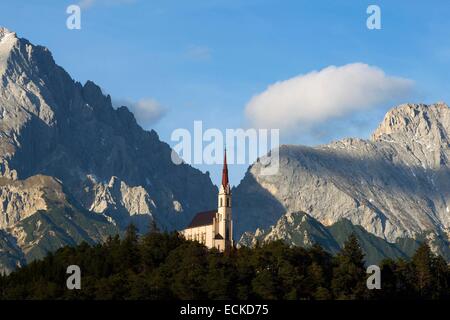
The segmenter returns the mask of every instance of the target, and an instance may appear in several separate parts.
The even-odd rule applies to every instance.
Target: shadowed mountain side
[[[393,242],[399,237],[411,237],[424,231],[431,230],[443,231],[448,223],[449,216],[447,211],[450,188],[450,169],[443,166],[435,170],[397,160],[398,151],[387,143],[377,143],[355,139],[346,139],[326,146],[314,148],[302,146],[280,146],[280,170],[276,175],[268,176],[259,175],[261,167],[259,161],[250,167],[245,177],[235,191],[236,219],[236,233],[238,237],[249,226],[248,230],[270,227],[284,212],[297,211],[305,211],[325,225],[330,225],[343,218],[348,218],[354,225],[361,225],[368,231]],[[346,153],[348,149],[358,150],[351,154]]]
[[[17,246],[16,239],[9,234],[3,230],[0,230],[0,274],[7,274],[18,267],[26,265],[26,261],[23,253],[21,249]]]
[[[316,244],[321,246],[325,250],[331,254],[335,254],[341,250],[348,239],[351,235],[355,235],[365,255],[365,265],[378,264],[385,258],[400,259],[398,258],[407,259],[413,255],[422,242],[427,241],[426,237],[422,237],[420,241],[409,238],[401,238],[395,243],[390,243],[366,231],[360,226],[353,225],[349,220],[345,219],[340,220],[329,227],[325,227],[319,222],[304,212],[291,212],[285,214],[279,219],[275,225],[265,230],[257,229],[254,233],[250,232],[245,232],[239,241],[239,245],[252,247],[256,245],[270,242],[280,240],[291,246],[299,246],[305,248],[309,248]],[[444,253],[443,257],[450,261],[450,255],[446,252],[438,252]],[[431,247],[436,245],[435,241],[428,241]]]
[[[278,240],[282,240],[291,246],[310,247],[314,244],[318,244],[325,250],[333,254],[337,253],[340,249],[339,243],[335,240],[330,232],[327,228],[307,214],[303,212],[293,212],[284,214],[274,225],[266,230],[258,229],[253,233],[251,232],[245,232],[242,236],[239,242],[239,245],[244,246],[253,246],[260,244]]]
[[[171,147],[160,140],[155,131],[145,131],[137,123],[132,113],[125,107],[113,108],[110,96],[103,93],[99,86],[88,80],[84,85],[73,80],[65,70],[56,64],[48,48],[31,44],[28,40],[19,38],[14,33],[2,28],[2,37],[8,41],[0,41],[0,60],[2,64],[0,70],[0,175],[12,179],[23,179],[40,173],[58,178],[82,206],[89,211],[107,215],[114,222],[123,227],[132,222],[139,223],[138,227],[143,233],[154,220],[162,230],[183,229],[196,212],[215,207],[217,189],[212,183],[208,175],[186,164],[174,165],[171,159]],[[3,223],[1,229],[12,225]]]
[[[343,219],[328,227],[328,228],[334,239],[338,242],[340,247],[342,247],[350,235],[354,234],[357,238],[362,249],[365,254],[365,260],[367,265],[378,264],[384,259],[389,258],[395,259],[402,258],[408,258],[412,256],[404,252],[395,244],[390,243],[365,231],[361,226],[355,226],[348,219]],[[407,240],[411,249],[416,242],[412,239],[404,238],[405,243]],[[418,248],[419,244],[416,245],[413,252]]]
[[[92,244],[104,242],[108,236],[113,236],[121,233],[118,229],[108,222],[106,218],[100,215],[94,215],[88,212],[77,211],[69,207],[56,208],[43,212],[41,211],[23,220],[13,227],[10,231],[18,240],[20,246],[24,253],[27,263],[45,257],[49,252],[53,252],[67,245],[73,246],[85,242]]]
[[[433,252],[437,253],[443,257],[446,261],[450,262],[450,243],[448,235],[440,233],[441,234],[437,234],[431,231],[420,234],[413,239],[409,238],[398,238],[395,244],[397,248],[398,248],[408,256],[412,256],[421,243],[426,243],[429,245]]]
[[[121,230],[107,219],[105,215],[93,213],[86,210],[71,196],[60,182],[52,177],[41,175],[36,175],[23,180],[12,180],[0,177],[0,206],[3,212],[4,223],[15,222],[4,230],[0,230],[0,272],[9,273],[17,267],[43,257],[49,253],[67,245],[73,246],[82,242],[92,244],[105,241],[110,236],[121,234]]]
[[[278,200],[268,191],[259,184],[257,182],[251,173],[247,171],[244,178],[238,186],[231,191],[234,195],[233,200],[233,204],[234,238],[239,239],[244,232],[260,228],[264,229],[275,224],[282,214],[286,212],[286,210]],[[260,210],[253,210],[256,208]]]

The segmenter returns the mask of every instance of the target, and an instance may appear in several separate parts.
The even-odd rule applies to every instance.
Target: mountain
[[[145,131],[137,123],[132,113],[125,107],[113,108],[110,96],[104,94],[94,82],[88,81],[83,85],[73,80],[65,70],[56,64],[48,48],[35,45],[4,28],[0,28],[0,198],[3,206],[0,211],[1,261],[15,260],[14,265],[33,257],[39,257],[47,251],[64,244],[78,243],[83,240],[96,241],[133,223],[143,232],[155,223],[161,230],[171,230],[184,228],[196,212],[214,207],[217,192],[208,175],[186,164],[176,165],[171,162],[171,148],[160,140],[155,131]],[[53,241],[47,237],[51,232]]]
[[[43,174],[57,178],[84,208],[109,216],[119,224],[127,224],[133,216],[145,215],[149,224],[154,219],[161,228],[172,229],[184,226],[196,212],[215,205],[216,189],[207,175],[185,164],[176,165],[171,162],[171,147],[160,141],[155,131],[145,131],[137,123],[132,113],[126,107],[112,108],[110,96],[105,96],[97,85],[89,80],[84,86],[74,80],[60,67],[56,64],[47,48],[35,46],[3,28],[0,32],[0,77],[0,167],[2,176],[12,179],[24,179],[37,174]],[[144,230],[146,225],[140,225]]]
[[[253,247],[259,244],[280,240],[291,246],[299,246],[305,248],[309,248],[316,244],[321,246],[325,250],[331,254],[335,254],[341,250],[348,239],[351,235],[355,235],[365,255],[365,261],[367,265],[378,264],[384,259],[388,258],[395,259],[406,259],[411,258],[423,241],[427,240],[431,247],[442,255],[446,259],[450,262],[450,251],[443,249],[448,243],[445,238],[431,237],[424,235],[420,235],[416,239],[408,238],[398,238],[395,243],[391,243],[368,232],[360,226],[353,224],[349,219],[342,219],[329,226],[325,226],[304,212],[290,212],[281,216],[277,223],[266,230],[258,229],[254,232],[244,232],[238,242],[238,246],[242,246]]]
[[[0,230],[0,274],[8,274],[14,270],[18,267],[25,265],[25,260],[24,255],[21,249],[17,246],[16,241],[11,235],[3,230]]]
[[[259,243],[264,243],[278,240],[282,240],[288,244],[293,246],[310,247],[315,244],[319,244],[327,251],[333,254],[337,253],[341,249],[338,243],[333,237],[329,230],[319,222],[304,212],[289,212],[282,216],[275,225],[266,230],[258,229],[253,233],[249,232],[245,232],[242,236],[239,242],[240,245],[249,246],[253,246]]]
[[[246,231],[271,228],[286,212],[304,211],[325,226],[330,226],[344,219],[374,235],[393,244],[399,239],[427,239],[436,244],[434,250],[449,258],[450,210],[450,108],[442,102],[433,105],[415,104],[404,104],[389,111],[380,125],[369,140],[349,138],[316,147],[284,145],[279,148],[280,168],[276,175],[260,175],[262,164],[258,161],[250,167],[240,185],[234,190],[235,218],[238,223],[235,229],[238,236]]]
[[[36,175],[23,180],[15,180],[0,178],[0,202],[2,210],[2,223],[9,226],[0,231],[0,272],[9,273],[18,266],[22,266],[35,259],[44,257],[48,252],[52,252],[66,245],[74,245],[84,241],[90,244],[105,241],[109,235],[121,234],[121,230],[109,222],[105,216],[94,214],[80,207],[78,203],[66,193],[61,182],[52,177],[41,175]]]
[[[366,264],[377,264],[386,258],[396,259],[403,258],[407,258],[411,257],[419,246],[420,242],[414,240],[409,238],[402,238],[401,242],[409,245],[400,245],[396,243],[391,243],[368,232],[360,226],[356,226],[346,219],[342,219],[330,226],[328,228],[333,237],[339,244],[341,248],[350,235],[354,234],[357,238],[362,249],[365,254]]]
[[[208,175],[186,164],[176,165],[171,160],[171,147],[160,140],[156,132],[143,130],[127,107],[113,108],[110,98],[92,80],[82,84],[73,80],[65,70],[56,64],[49,50],[18,37],[15,33],[0,26],[0,272],[8,272],[65,245],[73,245],[81,242],[96,243],[121,232],[132,222],[143,232],[154,225],[163,230],[183,229],[197,212],[216,207],[217,187],[213,185]],[[408,104],[392,109],[369,140],[351,138],[316,147],[286,145],[280,147],[280,171],[271,177],[260,174],[262,164],[258,161],[251,166],[243,180],[233,191],[235,236],[239,237],[246,231],[242,241],[250,243],[256,238],[283,239],[291,244],[303,246],[319,243],[332,253],[338,250],[349,233],[359,234],[362,244],[374,259],[385,256],[410,256],[419,241],[428,240],[433,250],[449,258],[450,193],[449,152],[450,112],[447,105],[439,103],[432,105]],[[294,212],[303,212],[308,215],[298,215]]]

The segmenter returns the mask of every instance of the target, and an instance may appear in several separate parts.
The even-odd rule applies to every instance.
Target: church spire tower
[[[224,189],[228,189],[229,191],[229,184],[228,173],[227,158],[226,153],[226,149],[225,147],[224,154],[224,162],[222,172],[222,182],[221,184]]]
[[[229,184],[227,158],[226,149],[225,147],[224,154],[224,160],[222,172],[222,179],[221,184],[219,190],[218,198],[217,227],[217,237],[223,238],[223,250],[226,250],[232,247],[233,243],[232,236],[232,217],[231,202],[232,198],[230,185]]]
[[[224,154],[224,159],[222,173],[222,180],[219,187],[218,200],[218,207],[215,209],[197,213],[187,228],[182,231],[183,236],[188,240],[192,240],[200,242],[209,248],[215,248],[221,252],[228,251],[234,246],[233,239],[232,200],[231,188],[229,182],[227,156],[225,147]]]

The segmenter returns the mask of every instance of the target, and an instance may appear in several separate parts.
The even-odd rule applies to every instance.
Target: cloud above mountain
[[[123,106],[127,106],[129,110],[133,113],[138,123],[144,128],[146,128],[152,125],[161,119],[166,113],[166,108],[162,106],[159,102],[151,98],[145,98],[137,101],[125,100],[116,100],[113,104],[117,107]]]
[[[306,126],[310,127],[334,119],[372,109],[383,104],[392,103],[410,96],[413,90],[414,82],[409,79],[388,75],[380,68],[361,63],[354,63],[341,66],[330,66],[318,71],[314,71],[269,85],[266,90],[254,96],[247,104],[245,110],[246,115],[252,125],[259,128],[277,128],[289,132],[293,132]]]

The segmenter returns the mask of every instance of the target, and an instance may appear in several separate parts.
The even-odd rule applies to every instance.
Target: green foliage
[[[208,249],[198,243],[185,240],[176,233],[159,233],[156,229],[142,237],[138,237],[135,226],[130,226],[123,238],[109,237],[105,243],[94,245],[83,243],[75,247],[65,247],[6,276],[0,275],[0,299],[131,299],[135,300],[146,299],[307,299],[311,300],[332,299],[391,299],[404,298],[449,299],[450,277],[449,266],[442,257],[434,255],[426,244],[420,246],[411,261],[401,260],[384,260],[380,266],[382,274],[382,290],[369,290],[365,287],[367,276],[364,265],[364,257],[356,236],[349,237],[341,251],[334,257],[316,245],[308,249],[288,246],[280,241],[259,245],[252,249],[243,247],[224,253]],[[80,266],[82,273],[82,290],[68,290],[66,286],[66,267],[73,264]]]
[[[335,296],[339,299],[362,299],[365,289],[365,279],[364,256],[357,239],[355,235],[351,235],[344,245],[343,249],[335,256],[335,266],[333,270],[332,290],[333,290]]]
[[[414,279],[415,288],[420,297],[428,299],[437,298],[442,298],[449,295],[450,291],[448,272],[448,265],[442,257],[433,254],[429,246],[425,243],[420,246],[412,258],[413,279]]]

